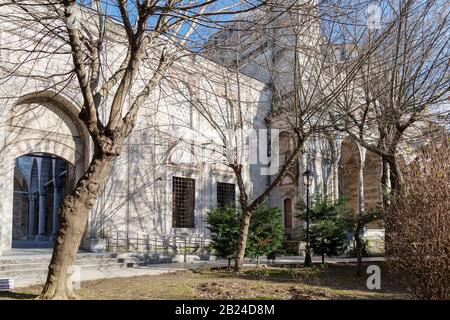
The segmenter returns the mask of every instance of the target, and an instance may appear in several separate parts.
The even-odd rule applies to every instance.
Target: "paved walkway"
[[[171,263],[172,264],[157,264],[143,267],[139,267],[101,270],[101,268],[97,269],[80,269],[80,280],[83,281],[103,279],[109,278],[128,277],[151,275],[160,275],[160,274],[173,272],[181,270],[189,270],[191,267],[187,265]],[[24,276],[15,278],[14,283],[15,288],[17,288],[44,283],[46,279],[46,276],[40,275],[38,276]]]

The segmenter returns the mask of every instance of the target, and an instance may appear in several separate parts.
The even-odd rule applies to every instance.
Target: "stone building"
[[[262,9],[243,15],[242,20],[226,30],[214,34],[209,41],[210,47],[206,46],[206,55],[215,61],[265,83],[271,99],[270,110],[265,120],[266,127],[279,130],[280,158],[280,167],[294,148],[292,128],[287,124],[292,110],[293,97],[296,90],[310,91],[317,95],[322,87],[326,88],[331,81],[321,74],[323,65],[319,61],[329,61],[330,68],[356,56],[352,45],[330,45],[319,30],[319,23],[313,16],[301,11],[284,11],[284,8],[294,4],[306,10],[299,1],[284,0],[279,8]],[[324,133],[313,134],[307,141],[295,165],[289,171],[281,183],[272,193],[269,198],[270,205],[281,208],[287,239],[298,240],[304,230],[304,222],[295,218],[296,204],[305,200],[305,190],[302,174],[307,168],[313,172],[314,180],[312,187],[313,197],[318,194],[325,195],[334,202],[340,197],[346,197],[348,208],[354,213],[375,209],[381,205],[382,199],[381,179],[382,171],[381,158],[366,149],[350,137],[340,132],[329,129]],[[364,232],[371,250],[378,252],[383,250],[384,231],[381,220],[369,224]],[[267,177],[266,185],[270,183],[273,177]]]
[[[209,238],[205,217],[208,210],[236,198],[238,191],[233,173],[225,164],[218,147],[222,143],[208,123],[186,98],[186,90],[174,85],[172,81],[193,84],[198,91],[208,92],[212,82],[215,91],[238,96],[229,82],[233,73],[223,65],[225,61],[198,56],[182,58],[141,109],[137,125],[127,142],[123,153],[115,162],[107,184],[90,214],[82,246],[86,250],[102,249],[104,239],[113,235],[128,242],[140,235],[169,244],[179,238],[190,237],[206,242]],[[30,58],[26,48],[37,46],[45,37],[42,26],[31,28],[19,19],[5,19],[6,13],[0,16],[0,78],[4,80],[0,86],[0,251],[22,246],[32,247],[49,246],[54,237],[58,221],[58,208],[64,195],[70,192],[89,164],[93,149],[89,136],[78,117],[82,99],[75,79],[66,77],[71,65],[71,56],[57,38],[47,42],[46,51],[59,53]],[[303,222],[295,218],[295,204],[305,197],[301,174],[308,166],[314,173],[314,192],[327,192],[334,200],[342,194],[348,197],[350,207],[356,212],[363,207],[375,207],[380,200],[380,184],[381,168],[379,160],[349,138],[336,133],[329,138],[317,137],[308,141],[295,166],[271,195],[268,203],[281,209],[288,239],[297,240],[303,229]],[[270,41],[254,42],[244,54],[251,63],[244,65],[240,79],[240,96],[245,98],[245,130],[270,127],[283,128],[274,121],[267,122],[273,115],[274,79],[258,63],[269,56],[277,75],[275,81],[289,93],[291,53]],[[271,176],[261,176],[259,165],[249,164],[248,157],[244,157],[244,178],[251,195],[258,196],[270,182]],[[106,26],[112,30],[108,39],[110,50],[106,63],[114,66],[125,52],[120,28],[111,20]],[[280,160],[284,160],[292,148],[289,132],[280,130]],[[104,121],[107,116],[107,100],[98,112]],[[219,111],[226,107],[222,100],[209,98],[209,102],[217,100],[215,106]],[[377,236],[383,233],[375,224],[367,233]],[[19,14],[7,7],[1,10],[12,10],[11,16]],[[202,132],[204,136],[199,138],[194,132]]]

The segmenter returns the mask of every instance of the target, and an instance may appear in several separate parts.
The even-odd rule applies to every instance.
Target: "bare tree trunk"
[[[389,176],[389,166],[387,162],[388,161],[382,160],[382,172],[381,181],[382,195],[382,199],[383,207],[386,208],[389,204],[389,194],[388,196],[389,188],[388,184]]]
[[[87,171],[79,181],[74,191],[65,198],[59,212],[60,216],[60,227],[55,242],[46,284],[41,294],[37,299],[67,299],[76,298],[72,286],[70,279],[69,268],[76,263],[76,257],[87,222],[88,214],[90,210],[101,193],[102,188],[111,170],[113,161],[116,157],[112,156],[97,155],[91,162]]]
[[[385,158],[387,163],[389,164],[390,175],[391,189],[393,193],[400,191],[403,187],[403,177],[397,157],[394,155],[390,155]]]
[[[245,251],[250,223],[251,217],[251,212],[247,210],[243,210],[242,215],[241,222],[240,235],[239,240],[237,246],[235,261],[234,270],[237,273],[241,271],[243,264],[245,256]]]
[[[241,222],[240,235],[236,251],[234,270],[237,273],[241,271],[245,256],[245,251],[247,242],[248,234],[252,213],[270,194],[275,187],[281,182],[291,165],[293,165],[303,144],[307,137],[302,137],[297,144],[297,146],[279,171],[276,177],[266,189],[254,200],[248,205],[248,198],[242,176],[242,165],[235,165],[231,166],[236,176],[240,194],[239,199],[242,212],[241,215]]]
[[[362,258],[364,241],[363,236],[363,228],[364,226],[362,222],[365,210],[365,204],[364,181],[364,166],[365,156],[360,157],[360,162],[358,170],[358,219],[355,237],[357,249],[357,275],[362,275]]]

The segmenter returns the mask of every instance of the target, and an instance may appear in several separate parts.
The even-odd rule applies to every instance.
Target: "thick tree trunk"
[[[360,164],[358,170],[358,222],[357,222],[355,238],[357,249],[357,275],[362,275],[362,257],[364,241],[363,238],[363,227],[362,220],[364,216],[365,212],[365,204],[364,181],[364,165],[365,157],[360,159]]]
[[[251,217],[251,212],[247,210],[246,210],[242,212],[241,224],[239,241],[238,241],[235,260],[234,271],[235,272],[237,273],[241,271],[244,260],[245,255],[245,251],[250,223]]]
[[[386,156],[384,160],[388,163],[389,167],[390,191],[389,198],[395,197],[396,193],[400,194],[404,187],[404,180],[403,175],[401,171],[399,162],[396,156],[394,155],[392,156]],[[387,223],[387,220],[390,219],[389,210],[385,210],[386,213],[384,218],[386,223],[385,232],[385,253],[389,255],[391,251],[390,246],[390,240],[389,242],[391,231],[389,227],[390,223]]]
[[[393,156],[389,156],[385,157],[386,162],[389,164],[390,178],[391,190],[395,195],[395,192],[402,190],[404,183],[403,174],[402,174],[399,162],[396,156],[392,155]]]
[[[73,192],[65,198],[60,209],[60,227],[55,242],[46,283],[42,292],[38,299],[70,299],[76,297],[73,292],[69,271],[76,261],[76,256],[87,222],[88,214],[90,210],[95,203],[100,194],[104,184],[111,171],[113,160],[116,158],[112,156],[106,156],[98,155],[93,158],[87,171],[77,184]]]

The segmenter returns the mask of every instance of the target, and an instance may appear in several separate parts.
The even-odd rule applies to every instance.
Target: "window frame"
[[[196,184],[195,179],[187,177],[177,176],[172,176],[172,228],[179,229],[195,229],[195,208]],[[180,194],[182,199],[177,199]],[[180,215],[185,217],[179,218]],[[187,191],[191,194],[186,194]],[[182,208],[185,206],[187,208]]]

